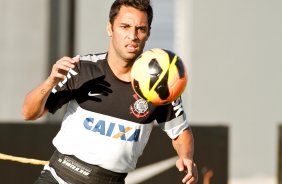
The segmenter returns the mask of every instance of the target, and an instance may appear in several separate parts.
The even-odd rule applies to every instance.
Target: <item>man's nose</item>
[[[135,29],[131,29],[128,34],[128,38],[131,40],[135,40],[138,39],[138,35],[137,37],[138,31]]]

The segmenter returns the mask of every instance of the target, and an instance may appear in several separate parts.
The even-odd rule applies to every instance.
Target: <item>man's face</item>
[[[149,27],[146,13],[131,7],[121,6],[120,11],[116,17],[113,24],[109,23],[107,29],[108,29],[108,33],[110,37],[110,52],[114,53],[119,58],[128,61],[134,60],[142,53],[145,46],[145,42],[146,42],[149,36]]]

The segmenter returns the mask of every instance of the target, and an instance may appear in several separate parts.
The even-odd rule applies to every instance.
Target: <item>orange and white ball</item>
[[[158,48],[155,48],[144,52],[138,57],[133,65],[131,73],[131,80],[132,86],[137,95],[147,101],[152,103],[156,105],[162,105],[170,103],[177,99],[183,92],[188,82],[188,76],[186,68],[184,64],[181,59],[174,53],[170,51]]]

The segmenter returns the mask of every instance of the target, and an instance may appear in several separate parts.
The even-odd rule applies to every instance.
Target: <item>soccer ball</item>
[[[150,102],[156,105],[163,105],[171,103],[179,97],[185,89],[186,85],[188,81],[187,72],[183,62],[176,54],[170,51],[158,48],[155,48],[144,52],[137,58],[132,67],[131,74],[131,83],[133,88],[135,92],[139,97],[144,99],[148,102]]]

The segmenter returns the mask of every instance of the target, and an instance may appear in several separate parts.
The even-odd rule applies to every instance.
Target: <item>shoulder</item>
[[[99,53],[97,54],[93,54],[81,55],[80,57],[80,61],[89,61],[97,63],[96,62],[107,60],[106,59],[107,53]]]
[[[107,62],[106,63],[107,53],[97,53],[99,54],[94,54],[80,55],[80,61],[76,68],[78,73],[82,74],[83,73],[89,75],[104,73],[104,66]]]

